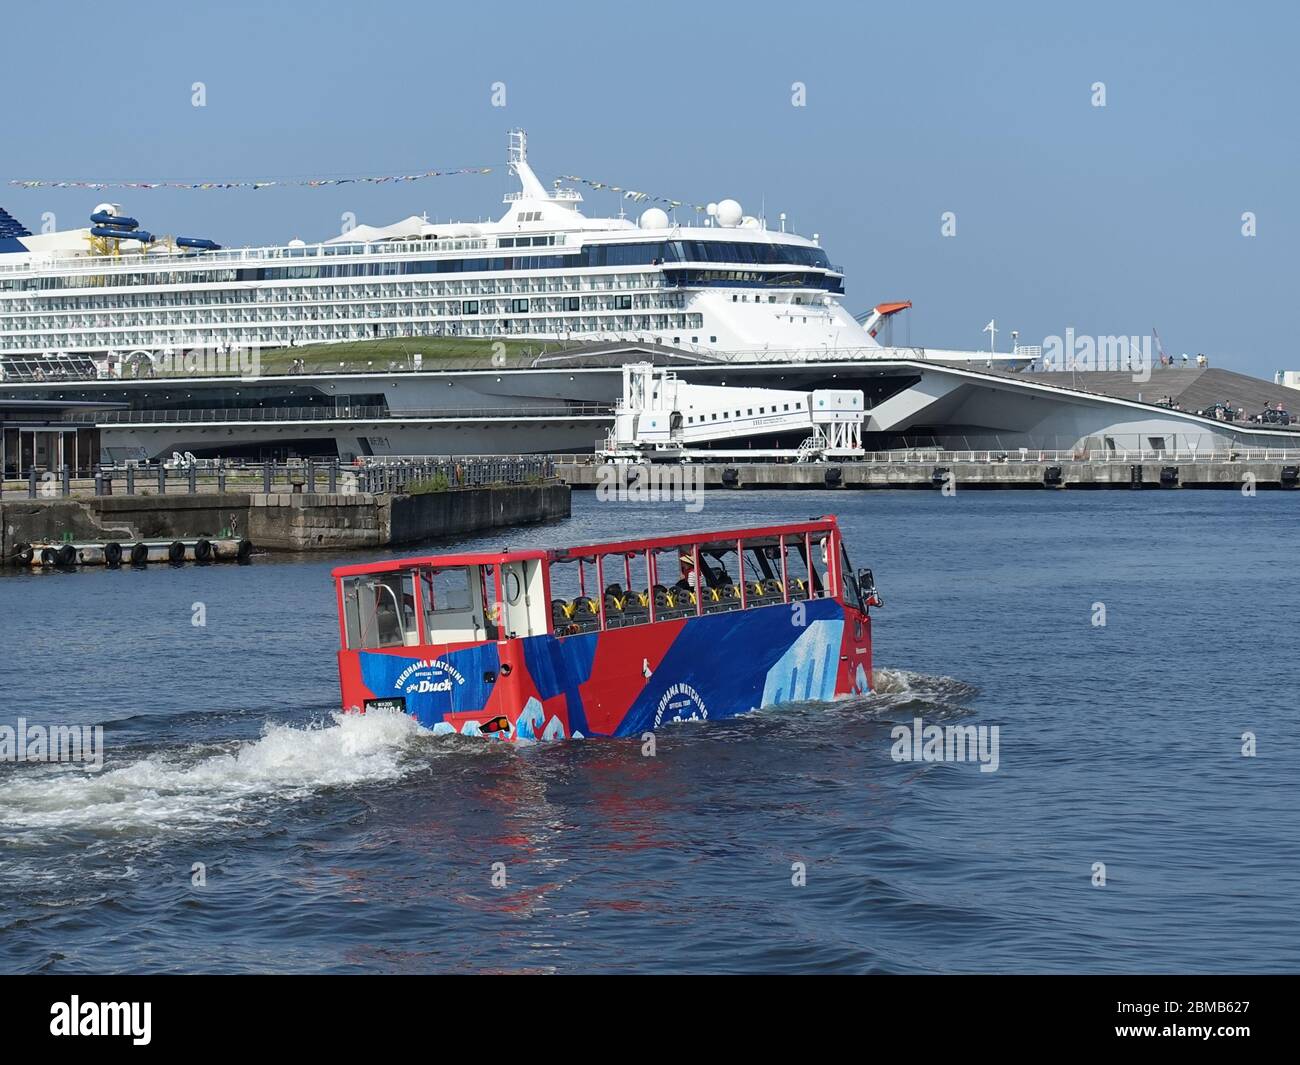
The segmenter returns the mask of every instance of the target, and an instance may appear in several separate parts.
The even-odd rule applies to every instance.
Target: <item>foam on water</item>
[[[873,671],[873,690],[879,696],[906,696],[929,697],[939,700],[956,700],[967,699],[978,693],[978,689],[969,683],[950,677],[924,674],[902,669],[878,668]]]
[[[45,832],[88,829],[107,834],[152,830],[181,832],[239,820],[249,809],[269,799],[294,800],[324,788],[380,782],[401,777],[418,763],[409,756],[417,741],[429,735],[413,718],[399,712],[372,712],[364,715],[334,713],[329,721],[303,727],[269,724],[261,737],[220,752],[199,748],[157,752],[113,768],[111,746],[105,769],[94,772],[71,766],[16,767],[0,785],[0,837],[10,842],[40,843]]]

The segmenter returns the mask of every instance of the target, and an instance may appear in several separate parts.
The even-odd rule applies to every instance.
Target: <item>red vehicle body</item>
[[[511,741],[642,734],[667,722],[728,717],[760,707],[868,693],[871,689],[870,607],[880,605],[869,570],[853,572],[834,516],[805,522],[747,529],[670,535],[560,549],[416,557],[334,569],[341,639],[338,660],[344,709],[399,708],[436,732],[484,735]]]

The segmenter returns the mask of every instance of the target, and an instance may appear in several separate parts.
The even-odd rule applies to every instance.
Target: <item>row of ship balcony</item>
[[[203,287],[166,293],[166,306],[200,309],[235,306],[347,304],[379,302],[453,300],[460,298],[558,297],[616,292],[647,292],[679,299],[679,287],[669,284],[657,275],[640,273],[623,275],[572,275],[465,281],[361,283],[348,284],[270,285],[254,288]],[[1,305],[4,315],[147,311],[157,306],[158,299],[155,293],[122,293],[117,295],[64,297],[52,292],[13,298]]]
[[[617,294],[608,296],[546,297],[535,296],[419,300],[339,301],[329,305],[301,302],[214,305],[206,308],[181,305],[157,310],[135,308],[12,315],[15,328],[3,330],[8,337],[48,331],[70,332],[192,326],[217,327],[226,324],[267,324],[392,321],[469,320],[476,318],[516,318],[544,316],[586,316],[635,312],[671,313],[685,309],[685,299],[657,299],[649,295]],[[111,320],[106,315],[132,316],[130,321]],[[558,302],[564,299],[587,301],[574,306]]]
[[[632,273],[613,275],[561,275],[494,280],[472,279],[463,281],[395,282],[376,283],[372,280],[350,284],[266,285],[257,288],[220,286],[228,282],[211,282],[189,290],[166,291],[166,306],[199,310],[223,307],[249,307],[390,302],[397,300],[426,301],[451,300],[467,297],[485,299],[520,296],[541,297],[636,292],[660,294],[662,298],[681,298],[679,287],[654,274]],[[152,310],[160,300],[155,292],[125,292],[112,296],[62,296],[57,288],[38,293],[15,297],[0,303],[0,312],[7,316],[107,312],[118,313]]]
[[[391,255],[406,256],[427,255],[432,252],[456,252],[497,249],[499,238],[469,237],[387,242],[326,244],[318,243],[299,246],[273,246],[198,252],[158,252],[123,254],[109,258],[98,256],[55,258],[38,255],[24,263],[0,264],[0,274],[44,272],[54,269],[69,272],[116,272],[140,267],[166,264],[191,265],[243,264],[351,255]],[[526,251],[545,250],[567,244],[565,234],[555,234],[545,247]],[[519,250],[513,245],[500,245],[504,250]],[[513,234],[505,239],[516,239]]]

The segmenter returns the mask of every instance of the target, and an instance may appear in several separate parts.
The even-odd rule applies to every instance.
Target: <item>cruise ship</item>
[[[296,239],[282,246],[228,249],[207,238],[157,238],[111,203],[95,207],[90,228],[36,235],[13,223],[0,241],[0,354],[15,356],[103,356],[206,347],[278,347],[403,337],[518,338],[558,341],[642,341],[702,352],[789,351],[875,346],[875,341],[841,304],[845,276],[814,239],[771,229],[730,198],[713,205],[705,226],[678,226],[662,207],[650,206],[636,218],[588,218],[581,212],[582,194],[558,181],[545,187],[528,162],[526,133],[510,133],[508,166],[521,188],[505,196],[506,212],[497,222],[434,224],[418,214],[387,226],[362,225],[312,245]]]
[[[37,234],[0,209],[0,467],[9,479],[64,465],[83,473],[95,462],[151,461],[189,452],[197,457],[264,458],[550,453],[596,451],[613,425],[628,365],[651,363],[691,385],[796,391],[862,391],[864,447],[1207,448],[1272,436],[1152,405],[1156,390],[1107,397],[1077,386],[1070,375],[1020,374],[1034,348],[1001,353],[884,345],[880,340],[909,301],[879,303],[856,316],[845,307],[845,276],[820,244],[722,198],[699,213],[671,202],[624,190],[638,217],[587,217],[575,178],[543,182],[530,166],[526,133],[509,132],[507,167],[518,183],[497,222],[436,223],[419,213],[385,226],[360,225],[324,240],[232,249],[209,237],[157,237],[116,203],[97,204],[85,228]],[[789,441],[753,439],[746,447],[788,446]]]

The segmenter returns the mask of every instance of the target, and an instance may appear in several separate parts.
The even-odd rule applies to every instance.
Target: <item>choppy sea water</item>
[[[348,556],[259,560],[250,566],[0,576],[0,722],[104,724],[103,770],[0,763],[0,971],[38,972],[1123,971],[1293,971],[1300,967],[1300,701],[1297,697],[1297,495],[1205,492],[959,493],[951,499],[931,492],[710,493],[698,514],[675,504],[607,503],[576,493],[572,520],[442,545],[534,547],[680,529],[736,527],[838,512],[856,565],[872,565],[887,606],[875,614],[876,695],[829,705],[802,705],[663,730],[652,759],[632,740],[586,740],[523,748],[428,734],[403,717],[337,717],[336,629],[328,570]],[[893,728],[914,722],[998,727],[998,765],[896,761]],[[1256,756],[1243,756],[1243,733],[1254,734]],[[201,602],[207,626],[190,623]]]

